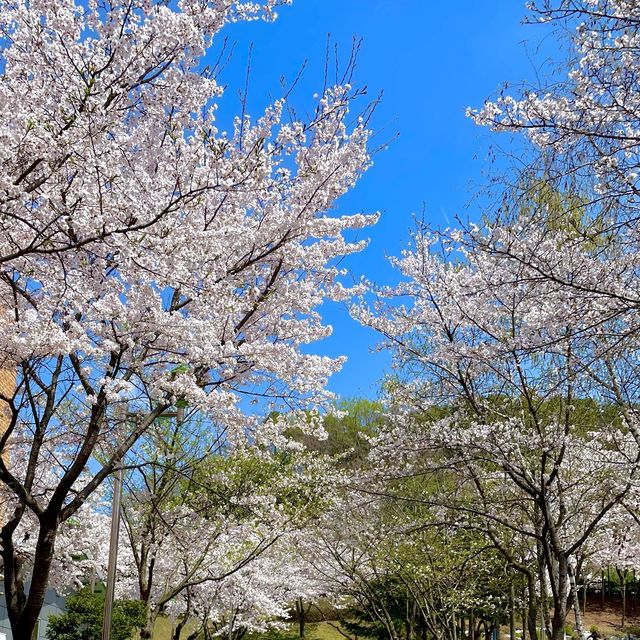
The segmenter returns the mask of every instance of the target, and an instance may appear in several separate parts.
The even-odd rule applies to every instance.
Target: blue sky
[[[322,86],[327,33],[347,60],[353,35],[363,39],[354,84],[367,86],[372,99],[381,89],[385,94],[372,123],[380,143],[398,134],[387,150],[376,155],[373,166],[354,189],[339,201],[339,212],[382,211],[380,223],[369,231],[370,247],[346,263],[356,277],[362,274],[379,283],[391,284],[397,276],[387,264],[386,255],[396,255],[406,243],[414,214],[424,211],[426,219],[437,227],[455,223],[455,216],[475,218],[480,212],[472,197],[486,181],[486,173],[497,169],[488,159],[491,144],[508,145],[510,140],[490,135],[465,117],[466,106],[479,106],[506,82],[516,85],[527,80],[534,83],[544,59],[539,47],[549,48],[544,27],[521,24],[527,10],[520,0],[460,0],[456,2],[425,0],[294,0],[292,6],[281,8],[277,22],[233,25],[224,32],[235,47],[233,57],[220,78],[230,86],[220,116],[238,112],[237,90],[243,86],[250,43],[254,43],[247,111],[257,115],[280,91],[280,77],[292,80],[305,60],[308,66],[296,89],[296,102],[304,107]],[[335,330],[331,338],[313,346],[313,351],[333,355],[346,354],[349,359],[342,372],[332,378],[329,388],[344,397],[358,396],[375,397],[389,359],[385,353],[370,353],[378,341],[374,333],[357,325],[342,306],[326,305],[322,314]]]

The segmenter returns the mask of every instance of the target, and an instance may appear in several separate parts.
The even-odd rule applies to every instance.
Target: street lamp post
[[[119,535],[120,515],[120,505],[122,493],[123,475],[122,465],[118,470],[114,478],[114,482],[109,552],[106,588],[104,607],[103,621],[102,640],[111,640],[111,630],[115,584]],[[175,412],[165,412],[159,417],[175,417],[177,422],[180,424],[184,421],[184,408],[180,405]]]
[[[116,572],[120,517],[120,506],[122,490],[123,473],[123,469],[121,466],[115,475],[113,493],[111,526],[106,589],[104,607],[102,640],[110,640],[111,636],[111,629],[113,605]]]

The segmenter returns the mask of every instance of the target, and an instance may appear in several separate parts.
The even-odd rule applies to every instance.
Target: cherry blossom
[[[4,571],[9,614],[15,638],[29,638],[40,610],[61,523],[71,518],[157,418],[175,404],[185,404],[231,434],[263,423],[249,414],[245,399],[304,408],[327,398],[325,382],[343,363],[299,348],[329,334],[316,309],[325,298],[345,300],[352,292],[341,284],[336,259],[363,248],[365,241],[349,242],[344,233],[374,223],[377,216],[328,214],[337,198],[351,188],[370,163],[365,122],[348,114],[357,91],[348,85],[326,88],[309,120],[289,122],[286,100],[276,100],[260,117],[238,116],[231,132],[221,130],[215,109],[225,97],[213,73],[204,66],[204,56],[220,30],[231,21],[274,17],[275,2],[166,2],[143,0],[125,3],[24,1],[0,3],[2,78],[0,84],[0,201],[0,295],[4,312],[0,318],[0,353],[3,366],[17,368],[18,380],[14,396],[2,396],[13,417],[0,445],[11,456],[0,461],[0,477],[17,501],[2,528]],[[30,512],[39,524],[29,594],[13,570],[17,529]],[[46,496],[35,490],[44,465],[54,480]],[[27,463],[15,468],[12,457]]]
[[[515,223],[437,233],[421,227],[415,235],[413,245],[395,262],[404,279],[397,287],[379,290],[374,308],[363,304],[353,310],[357,318],[381,332],[395,357],[395,374],[388,384],[392,417],[374,452],[381,469],[387,469],[388,476],[453,474],[455,492],[448,483],[442,496],[429,496],[428,500],[460,512],[461,526],[481,526],[490,540],[531,583],[530,597],[547,601],[534,590],[549,588],[554,604],[551,632],[554,638],[563,632],[567,607],[575,597],[574,562],[591,535],[621,502],[635,493],[640,455],[637,406],[637,317],[614,296],[542,276],[536,261],[554,265],[555,272],[574,283],[590,280],[610,291],[629,275],[625,256],[618,258],[615,246],[598,249],[574,235],[571,228],[550,235],[545,216],[529,217],[524,213]],[[513,550],[534,545],[537,563],[524,563]],[[516,546],[504,545],[501,532],[519,537]]]

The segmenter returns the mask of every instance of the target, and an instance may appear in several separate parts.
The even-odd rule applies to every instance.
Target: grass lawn
[[[305,640],[345,640],[344,636],[331,624],[339,626],[337,622],[330,623],[326,622],[308,622],[305,627]],[[299,640],[297,624],[292,624],[288,631],[275,631],[264,634],[255,634],[244,637],[248,640]]]
[[[308,640],[345,640],[344,636],[336,629],[326,622],[320,622],[316,623],[308,623],[307,626],[307,633],[306,633]],[[333,622],[332,624],[339,626],[339,623]]]
[[[170,640],[172,631],[172,622],[170,618],[162,616],[159,616],[156,620],[153,633],[153,640]],[[186,629],[183,628],[182,637],[186,638],[191,629],[191,625],[187,625]]]
[[[327,622],[311,622],[306,624],[306,640],[345,640],[344,636]],[[288,630],[280,631],[273,631],[263,634],[253,634],[245,636],[245,640],[298,640],[298,629],[297,625],[292,625]],[[159,617],[154,628],[153,640],[170,640],[171,636],[172,624],[170,618]],[[182,636],[186,637],[187,633],[184,630]]]

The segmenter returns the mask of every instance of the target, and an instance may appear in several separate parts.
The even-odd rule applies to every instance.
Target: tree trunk
[[[552,593],[553,597],[553,614],[551,617],[551,631],[550,636],[551,640],[564,640],[564,634],[567,611],[567,603],[569,592],[569,563],[567,557],[561,552],[556,562],[554,562],[554,574],[550,574],[555,578],[555,585]],[[546,597],[543,597],[543,610],[546,609],[545,603],[547,602]],[[546,590],[541,588],[541,594],[545,595]]]
[[[529,640],[538,640],[538,630],[537,626],[538,622],[538,610],[536,600],[535,580],[533,575],[528,575],[528,596],[527,600],[528,604],[526,621],[528,629]]]
[[[575,624],[577,633],[582,637],[583,635],[583,625],[576,579],[575,570],[572,564],[568,562],[568,576],[570,585],[571,597],[575,615]]]
[[[515,628],[516,630],[515,613],[515,596],[513,580],[510,580],[510,595],[509,599],[510,613],[509,617],[510,633],[510,640],[515,640],[516,635]]]
[[[421,640],[427,640],[427,630],[428,632],[427,622],[425,617],[424,614],[420,616],[420,634]]]
[[[626,570],[624,573],[622,585],[621,589],[622,591],[622,620],[621,624],[624,629],[626,618]]]
[[[12,540],[13,530],[3,530],[2,535],[3,548],[2,553],[4,565],[4,582],[7,611],[14,640],[31,640],[44,602],[55,545],[56,533],[55,525],[48,523],[42,519],[40,524],[34,559],[34,565],[28,597],[24,591],[24,579],[22,563],[16,556]]]
[[[304,602],[301,596],[300,598],[297,599],[295,604],[298,616],[299,626],[299,636],[301,639],[305,638],[306,612],[304,606]]]
[[[153,581],[155,558],[149,559],[147,547],[143,546],[140,555],[140,561],[137,565],[138,577],[139,597],[140,601],[144,603],[147,613],[147,620],[144,628],[140,630],[140,640],[150,640],[153,634],[153,630],[157,616],[157,606],[150,606],[151,593]]]
[[[191,592],[190,588],[187,588],[186,593],[186,608],[184,612],[175,623],[173,632],[172,636],[172,640],[180,640],[180,636],[183,630],[189,621],[191,617],[191,605],[192,601],[191,596]]]
[[[564,640],[567,608],[567,603],[566,575],[560,579],[559,592],[555,602],[554,603],[554,609],[552,618],[551,633],[551,640]]]
[[[140,636],[141,640],[150,640],[153,635],[153,631],[155,623],[157,616],[156,607],[148,607],[147,622],[144,628],[140,630]]]
[[[189,620],[189,605],[186,612],[180,619],[175,626],[173,631],[172,640],[180,640],[180,636],[184,628]]]
[[[414,625],[416,613],[416,602],[414,598],[410,598],[409,590],[407,590],[406,597],[406,640],[414,640]],[[411,599],[411,605],[409,604]]]
[[[620,582],[621,587],[622,607],[621,626],[624,627],[626,622],[626,586],[628,570],[626,568],[622,570],[616,566],[616,571],[618,575]]]

